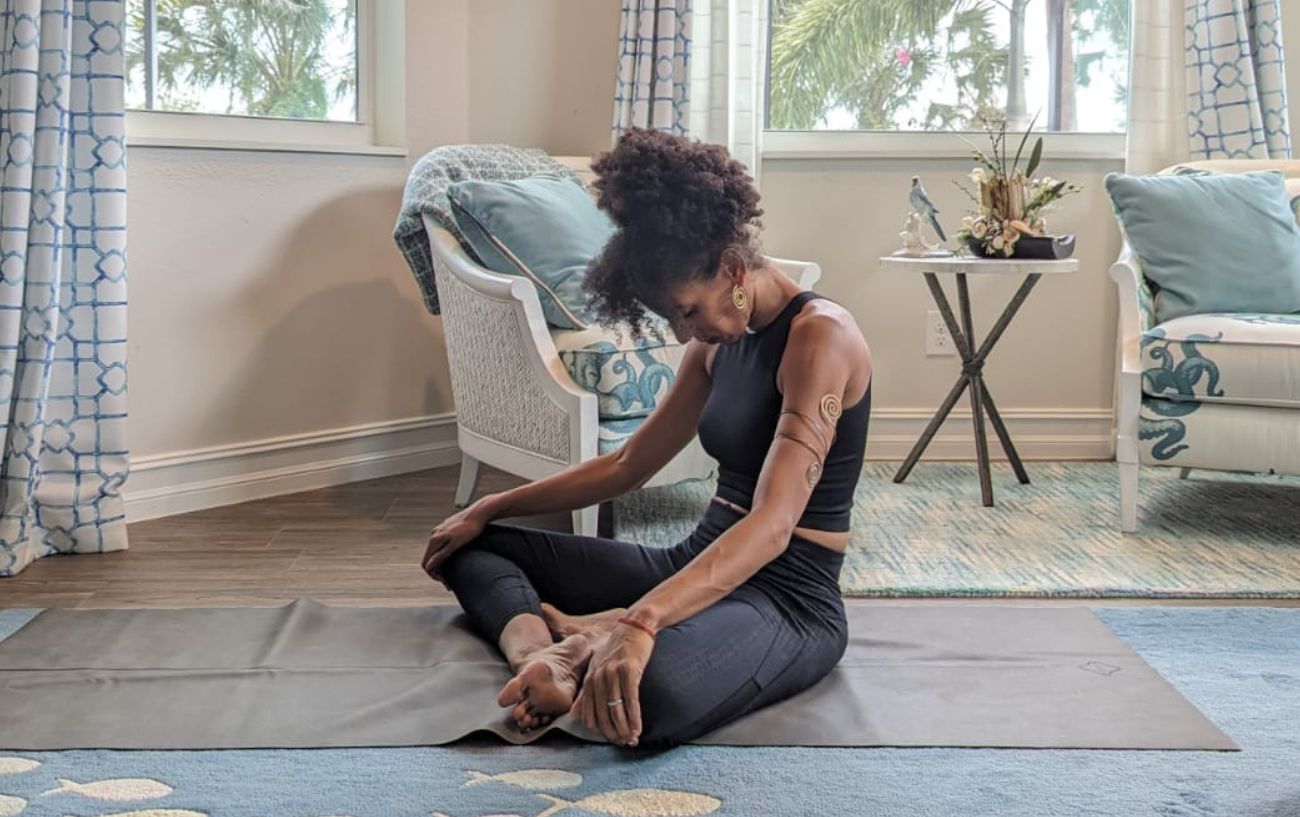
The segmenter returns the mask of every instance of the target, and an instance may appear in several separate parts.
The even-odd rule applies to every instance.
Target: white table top
[[[880,258],[881,270],[904,271],[920,273],[1007,274],[1021,275],[1032,274],[1060,274],[1077,272],[1079,268],[1078,258],[1045,260],[1025,259],[1004,259],[949,256],[931,257],[885,256]]]

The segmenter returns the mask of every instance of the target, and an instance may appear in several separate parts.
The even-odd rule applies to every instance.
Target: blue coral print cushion
[[[552,335],[559,355],[574,382],[580,387],[597,395],[600,420],[622,420],[648,416],[669,391],[685,353],[685,344],[677,343],[663,321],[651,322],[659,331],[633,339],[629,328],[595,326],[583,331],[553,331]]]

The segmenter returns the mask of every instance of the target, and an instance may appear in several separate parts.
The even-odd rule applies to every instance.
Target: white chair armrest
[[[1119,299],[1119,329],[1118,334],[1120,371],[1126,374],[1140,374],[1142,370],[1140,341],[1142,333],[1151,327],[1151,293],[1142,273],[1139,261],[1128,242],[1124,241],[1119,256],[1110,268],[1110,275],[1117,287]]]
[[[1121,467],[1121,478],[1124,482],[1121,516],[1124,530],[1132,531],[1135,525],[1136,466],[1139,461],[1139,436],[1142,374],[1141,353],[1141,334],[1149,327],[1151,310],[1150,291],[1143,276],[1139,262],[1126,239],[1118,258],[1109,271],[1118,288],[1119,301],[1114,402],[1116,443],[1115,456]]]
[[[595,395],[576,386],[558,354],[544,317],[535,286],[525,278],[498,274],[477,264],[449,231],[425,215],[443,314],[446,338],[459,424],[476,434],[550,458],[559,463],[574,462],[596,457],[597,404]]]
[[[767,260],[780,271],[789,277],[805,289],[812,289],[820,279],[821,275],[821,269],[819,265],[813,262],[785,259],[767,256]]]
[[[573,383],[557,352],[541,306],[536,287],[527,278],[500,274],[478,265],[464,250],[456,237],[425,215],[426,228],[438,257],[448,265],[450,272],[477,294],[495,301],[511,301],[517,304],[521,329],[532,341],[531,347],[537,351],[536,362],[540,363],[542,370],[554,377],[568,393],[584,395],[589,394]]]

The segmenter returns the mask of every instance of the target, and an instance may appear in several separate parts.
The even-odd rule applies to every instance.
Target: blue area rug
[[[593,815],[664,817],[692,815],[887,815],[891,817],[1035,817],[1075,815],[1118,817],[1300,817],[1300,608],[1098,608],[1100,617],[1243,748],[1241,752],[929,749],[831,749],[688,746],[652,753],[557,738],[514,748],[491,738],[467,740],[452,746],[408,749],[6,752],[0,747],[0,816],[129,815],[136,817],[430,817]],[[8,636],[36,611],[0,611],[0,637]]]
[[[891,482],[899,463],[867,462],[857,487],[849,547],[841,575],[841,592],[848,597],[1156,597],[1300,598],[1300,478],[1194,471],[1189,479],[1179,480],[1177,468],[1142,468],[1139,531],[1127,535],[1119,530],[1117,465],[1112,462],[1026,462],[1032,484],[1020,486],[1008,464],[993,465],[995,507],[982,507],[974,463],[920,462],[902,485]],[[636,491],[614,502],[615,537],[626,541],[667,546],[688,536],[716,488],[713,480]]]

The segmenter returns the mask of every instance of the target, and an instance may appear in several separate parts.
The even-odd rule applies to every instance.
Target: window
[[[337,121],[358,121],[357,92],[357,33],[355,0],[128,0],[127,71],[127,108],[150,110]]]
[[[1121,133],[1126,125],[1130,0],[770,0],[767,128],[772,131],[960,131],[981,129],[979,119],[993,111],[1006,116],[1012,129],[1021,130],[1037,115],[1036,130],[1100,134]]]
[[[368,0],[127,0],[127,74],[126,95],[128,139],[133,144],[350,151],[401,154],[401,149],[375,146],[401,142],[402,52],[401,4]],[[372,47],[371,39],[392,38],[391,48]]]

